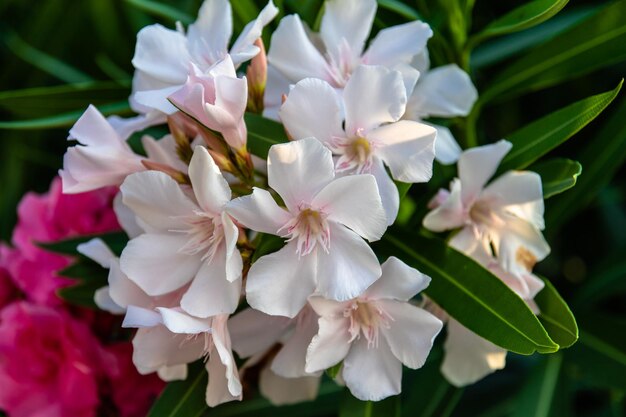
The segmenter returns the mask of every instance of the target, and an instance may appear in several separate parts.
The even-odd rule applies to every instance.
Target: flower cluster
[[[80,246],[79,251],[109,269],[109,285],[95,293],[99,307],[124,317],[124,326],[137,329],[133,342],[133,361],[140,374],[154,373],[167,381],[186,378],[188,364],[203,358],[210,377],[205,397],[209,406],[242,398],[242,378],[247,368],[261,365],[260,390],[277,405],[315,397],[322,371],[339,366],[336,378],[361,400],[378,400],[401,392],[402,364],[414,369],[422,367],[444,322],[449,321],[443,372],[457,386],[469,383],[502,366],[505,351],[465,329],[425,298],[415,299],[431,279],[393,256],[381,263],[368,243],[379,240],[398,215],[400,196],[396,183],[428,183],[435,158],[442,163],[458,162],[459,178],[434,198],[423,226],[433,231],[458,230],[449,245],[481,262],[530,304],[542,285],[530,269],[550,251],[541,235],[543,208],[540,178],[529,172],[510,172],[485,186],[511,145],[505,141],[463,152],[446,128],[425,123],[422,118],[467,115],[477,97],[469,76],[453,64],[429,70],[427,42],[433,33],[427,24],[417,21],[381,30],[366,47],[376,11],[375,0],[327,0],[318,34],[306,29],[297,15],[283,17],[272,36],[267,57],[259,36],[278,11],[271,1],[228,49],[232,31],[231,7],[227,0],[205,0],[195,24],[171,30],[155,24],[139,32],[133,64],[136,69],[130,102],[139,115],[131,119],[105,118],[91,106],[69,132],[79,144],[68,149],[61,174],[64,192],[72,193],[119,185],[115,214],[130,238],[119,258],[98,238]],[[259,112],[281,123],[289,140],[251,156],[246,112]],[[142,137],[144,155],[133,152],[126,140],[146,127],[166,123],[170,132],[162,138]],[[238,369],[233,351],[246,362]],[[246,75],[237,70],[247,61]]]

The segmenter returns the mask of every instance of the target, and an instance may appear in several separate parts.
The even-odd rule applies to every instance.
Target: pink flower
[[[103,350],[86,325],[73,319],[69,314],[49,307],[35,305],[21,300],[5,307],[0,314],[0,407],[12,417],[44,416],[49,417],[95,417],[99,402],[98,381],[105,375],[104,370],[115,366],[114,357]]]
[[[7,267],[8,267],[5,257],[5,255],[10,249],[6,246],[0,242],[0,309],[7,305],[18,297],[18,291],[15,285],[12,280],[10,272]]]

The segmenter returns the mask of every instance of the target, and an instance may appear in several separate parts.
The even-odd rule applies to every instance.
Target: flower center
[[[287,241],[297,240],[297,253],[301,256],[311,253],[317,244],[321,245],[324,250],[328,253],[330,245],[330,229],[326,219],[327,215],[321,211],[313,209],[309,207],[301,207],[298,215],[292,219],[278,231],[285,230],[285,234],[280,236],[290,239]]]
[[[372,302],[354,301],[344,312],[344,317],[350,318],[349,332],[351,337],[350,342],[358,338],[362,333],[368,343],[368,348],[378,348],[379,333],[380,327],[389,328],[393,318],[379,306]]]
[[[224,237],[224,230],[219,216],[214,217],[208,213],[200,211],[195,211],[193,215],[187,216],[182,219],[189,227],[185,230],[176,230],[176,232],[181,232],[189,235],[189,239],[184,246],[179,249],[179,253],[184,253],[190,255],[195,255],[199,253],[204,253],[201,260],[211,260],[215,254]]]
[[[336,172],[352,172],[357,174],[370,173],[373,162],[372,157],[376,145],[368,140],[364,135],[361,128],[355,137],[347,138],[333,138],[332,147],[332,151],[337,154],[341,155],[336,163]]]
[[[494,211],[487,202],[478,200],[471,207],[469,211],[469,216],[472,221],[477,224],[493,227],[493,226],[502,225],[503,221]]]

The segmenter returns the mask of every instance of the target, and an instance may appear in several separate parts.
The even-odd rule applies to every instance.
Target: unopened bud
[[[221,171],[231,173],[235,173],[235,167],[228,156],[221,152],[210,149],[208,151],[214,161]]]
[[[153,170],[162,172],[168,175],[172,178],[177,182],[181,184],[190,184],[190,180],[188,176],[182,172],[175,169],[168,165],[145,159],[141,161],[144,166],[149,170]]]
[[[263,42],[261,38],[259,38],[255,41],[254,45],[260,49],[260,52],[252,59],[250,64],[247,69],[246,75],[248,86],[248,99],[247,110],[251,112],[261,114],[263,111],[264,106],[263,99],[267,78],[267,58]]]

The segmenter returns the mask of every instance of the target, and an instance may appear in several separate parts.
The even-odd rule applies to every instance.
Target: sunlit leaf
[[[578,177],[582,171],[582,167],[580,163],[568,159],[560,158],[556,158],[531,165],[528,169],[537,173],[541,176],[544,199],[546,199],[569,189],[575,185]]]
[[[578,327],[575,319],[571,311],[566,303],[549,280],[544,279],[545,287],[533,298],[540,310],[539,318],[552,340],[559,344],[560,348],[566,348],[572,346],[578,339]]]

